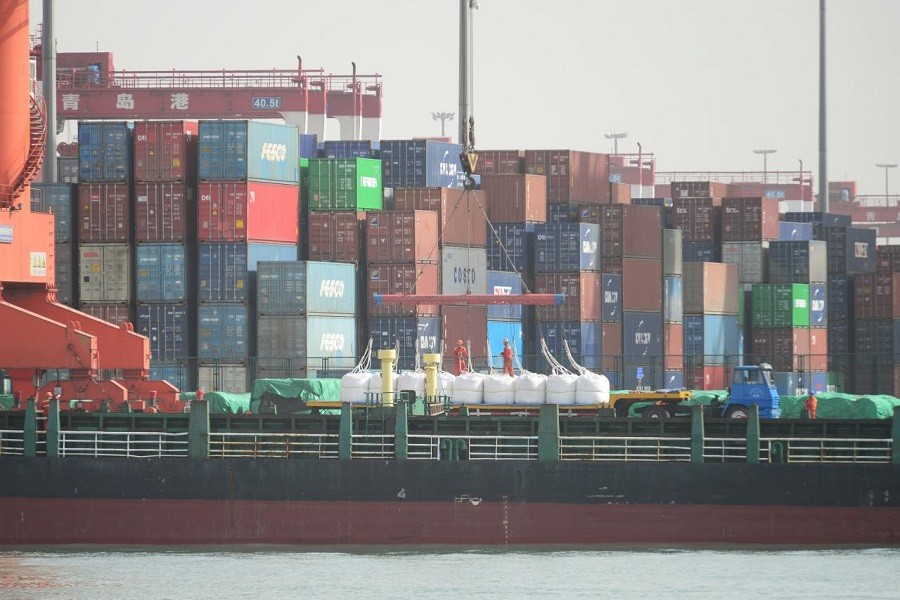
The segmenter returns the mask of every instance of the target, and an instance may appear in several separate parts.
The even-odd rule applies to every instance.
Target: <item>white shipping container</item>
[[[202,389],[206,393],[217,391],[232,393],[247,393],[249,389],[247,378],[247,369],[244,365],[228,364],[219,364],[208,366],[200,366],[198,374],[198,389]]]
[[[474,294],[487,294],[487,252],[485,248],[473,248],[462,246],[443,246],[441,250],[441,290],[443,294],[464,294],[469,291]]]
[[[738,264],[738,275],[740,283],[765,283],[765,272],[766,258],[765,251],[768,247],[768,242],[723,242],[722,247],[722,263]]]
[[[85,302],[114,303],[130,303],[131,277],[131,250],[128,244],[84,244],[79,247],[79,279],[80,301]]]

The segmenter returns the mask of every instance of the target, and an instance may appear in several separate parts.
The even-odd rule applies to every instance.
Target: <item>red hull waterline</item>
[[[0,545],[85,544],[135,544],[146,545],[235,544],[362,545],[451,544],[474,545],[539,544],[638,544],[891,545],[900,545],[900,509],[699,505],[614,505],[484,502],[464,497],[453,503],[430,502],[258,501],[0,498]]]

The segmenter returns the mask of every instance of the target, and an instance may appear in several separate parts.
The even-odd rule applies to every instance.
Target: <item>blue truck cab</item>
[[[781,414],[779,395],[772,379],[772,366],[765,362],[758,365],[745,365],[735,367],[727,401],[723,407],[723,416],[727,418],[747,418],[749,414],[749,406],[758,405],[760,418],[775,419],[780,418]]]

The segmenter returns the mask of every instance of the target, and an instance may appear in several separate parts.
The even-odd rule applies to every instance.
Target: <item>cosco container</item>
[[[662,234],[663,244],[662,250],[663,262],[663,273],[666,275],[674,275],[679,276],[683,275],[683,242],[682,231],[677,229],[664,229]]]
[[[245,364],[216,363],[212,365],[201,365],[198,370],[198,388],[207,391],[219,391],[229,393],[247,393],[251,386],[252,382],[248,382],[248,370]]]
[[[393,190],[394,198],[394,210],[403,211],[421,210],[436,211],[438,215],[438,231],[441,245],[460,245],[484,247],[487,241],[487,220],[484,212],[488,207],[488,195],[482,191],[467,193],[461,190],[446,188],[398,188]]]
[[[622,303],[622,274],[603,274],[601,277],[602,299],[602,320],[610,322],[621,322],[623,310]]]
[[[483,175],[481,185],[487,197],[487,202],[484,206],[492,223],[521,223],[530,222],[543,223],[547,221],[547,189],[544,177],[536,175],[514,174]],[[475,210],[481,211],[476,206]]]
[[[278,316],[259,316],[257,324],[257,347],[258,365],[267,377],[284,377],[292,375],[296,377],[307,377],[327,376],[336,376],[331,371],[348,371],[353,368],[357,360],[356,340],[357,336],[355,316],[310,315]]]
[[[441,318],[441,337],[444,371],[453,372],[453,353],[457,340],[462,340],[469,345],[471,358],[474,369],[478,370],[487,368],[488,351],[487,346],[487,319],[486,306],[442,306],[440,310]]]
[[[534,232],[529,230],[529,226],[522,224],[499,224],[493,227],[497,235],[492,234],[487,236],[488,267],[490,270],[507,271],[515,271],[525,275],[532,272],[534,264]]]
[[[382,181],[385,188],[445,187],[462,189],[464,181],[464,175],[460,162],[462,145],[432,140],[397,140],[395,141],[381,141]]]
[[[189,207],[194,199],[195,188],[187,186],[183,183],[157,182],[159,183],[140,183],[135,186],[135,238],[137,242],[182,242],[194,237],[193,226],[189,219]]]
[[[259,315],[293,315],[316,314],[354,315],[356,307],[356,266],[352,264],[328,262],[298,261],[292,262],[272,262],[264,261],[257,264],[257,311]]]
[[[805,284],[761,284],[752,286],[752,317],[751,322],[754,329],[774,328],[809,327],[810,323],[809,296],[809,286]]]
[[[684,312],[694,314],[738,314],[738,295],[739,287],[737,266],[732,264],[710,263],[705,262],[685,264],[684,283]]]
[[[426,315],[437,315],[438,309],[437,305],[425,305],[375,304],[373,294],[415,294],[424,295],[438,294],[440,285],[439,264],[419,263],[417,264],[368,264],[366,273],[367,279],[368,310],[370,316],[409,316],[417,314]]]
[[[131,311],[131,305],[122,303],[86,303],[82,302],[79,307],[79,311],[91,316],[113,324],[117,326],[125,322],[134,323]],[[82,327],[89,328],[90,323],[81,323]]]
[[[779,235],[778,240],[783,241],[808,241],[813,239],[812,236],[812,223],[783,221],[779,223]]]
[[[827,282],[828,271],[826,243],[822,241],[778,241],[770,243],[768,255],[768,266],[769,282],[781,284],[794,283],[808,284],[818,282]]]
[[[664,321],[667,323],[678,323],[682,322],[683,314],[683,278],[674,276],[668,276],[664,278],[663,292],[664,290],[663,307]]]
[[[684,263],[710,262],[720,262],[720,246],[714,242],[694,241],[684,241],[682,245],[682,254]]]
[[[369,158],[377,158],[379,153],[379,142],[368,140],[325,140],[323,146],[322,157],[336,159]]]
[[[61,244],[57,243],[54,248],[55,258],[55,273],[56,295],[56,301],[74,307],[76,299],[75,295],[77,279],[75,256],[74,256],[72,244]]]
[[[722,242],[722,263],[737,265],[738,273],[738,279],[740,283],[764,283],[766,279],[766,273],[767,243],[757,242]]]
[[[136,276],[137,298],[138,302],[179,302],[187,299],[187,254],[184,244],[138,244],[135,249],[136,257]]]
[[[740,363],[739,357],[742,353],[740,332],[737,316],[731,315],[691,315],[685,314],[683,323],[685,360],[689,364],[697,364],[718,365],[727,364],[732,365]]]
[[[54,217],[55,244],[59,244],[73,241],[72,223],[76,196],[76,187],[72,185],[63,183],[31,183],[31,201],[32,211],[52,213]]]
[[[296,185],[258,182],[204,182],[199,185],[199,241],[257,241],[290,243],[297,244],[299,237],[298,217],[299,211],[299,190]]]
[[[441,294],[483,294],[487,293],[487,265],[486,250],[482,248],[471,248],[463,246],[443,246],[440,251],[441,259]]]
[[[552,294],[564,293],[565,297],[563,303],[557,306],[537,306],[537,313],[542,320],[564,320],[601,321],[601,277],[599,273],[574,271],[569,273],[549,273],[537,274],[535,278],[535,293]]]
[[[124,244],[81,244],[78,251],[80,276],[79,283],[79,298],[81,303],[131,303],[131,248]]]
[[[487,320],[487,337],[491,364],[496,371],[503,371],[503,360],[500,354],[504,349],[503,340],[508,340],[513,353],[513,365],[523,364],[524,344],[522,322],[511,320]],[[560,355],[558,359],[568,365],[564,355]],[[569,341],[571,349],[574,342]]]
[[[236,304],[209,303],[200,305],[198,311],[198,356],[201,361],[213,359],[226,361],[240,361],[249,357],[249,315],[247,306]]]
[[[722,216],[721,241],[728,242],[757,241],[778,240],[780,228],[779,223],[779,200],[771,198],[748,198],[723,198],[722,203]]]
[[[131,132],[126,122],[87,122],[83,121],[78,123],[79,182],[128,182],[131,162],[130,150]]]
[[[603,352],[601,323],[594,322],[570,321],[541,321],[540,326],[541,334],[546,342],[550,354],[559,362],[568,368],[572,369],[566,354],[563,342],[567,343],[573,358],[579,365],[592,370],[597,370],[601,368]],[[495,355],[502,349],[502,345],[493,351]],[[546,369],[545,374],[549,374],[549,368]],[[544,365],[540,360],[538,364]]]
[[[331,261],[358,262],[362,260],[362,229],[365,219],[365,213],[352,211],[337,211],[333,212],[309,212],[308,241],[309,260],[318,261]]]
[[[659,209],[652,206],[638,206],[615,204],[601,207],[601,221],[602,257],[625,257],[662,258],[662,223]]]
[[[625,360],[645,359],[652,356],[661,364],[663,353],[663,329],[662,314],[658,312],[631,312],[625,311],[623,319],[623,340],[622,355]]]
[[[438,316],[415,316],[387,317],[372,317],[368,318],[369,336],[373,343],[373,368],[380,368],[380,362],[377,358],[377,351],[381,349],[399,348],[398,360],[397,364],[400,369],[413,369],[415,365],[415,354],[419,353],[419,368],[424,366],[423,354],[440,352],[442,350],[440,334],[441,322]]]
[[[366,235],[367,261],[371,264],[428,262],[437,264],[440,259],[438,244],[438,220],[436,211],[400,211],[366,212]]]
[[[803,369],[808,365],[802,364],[809,359],[810,349],[810,329],[806,327],[789,328],[756,329],[752,332],[751,345],[751,352],[755,362],[765,362],[771,364],[774,371],[787,372],[795,372]]]
[[[607,155],[569,150],[525,150],[525,172],[529,174],[542,175],[546,177],[548,203],[585,203],[604,204],[609,202],[609,168]]]
[[[186,182],[194,179],[196,166],[198,123],[190,121],[139,121],[134,124],[134,179],[139,182]]]
[[[488,270],[487,275],[487,294],[498,295],[518,295],[523,293],[523,282],[520,274],[513,272]],[[488,320],[502,320],[521,321],[523,312],[521,304],[511,304],[509,305],[488,305],[487,310]]]
[[[314,211],[333,210],[381,210],[383,201],[381,160],[364,158],[322,158],[309,160],[309,208]]]
[[[507,174],[521,174],[525,172],[524,156],[524,152],[520,150],[479,150],[478,170],[482,175]]]
[[[189,318],[187,305],[183,303],[161,303],[157,304],[139,304],[137,308],[137,319],[135,330],[139,334],[147,337],[150,343],[151,359],[156,360],[170,360],[183,359],[189,356]]]
[[[823,234],[827,247],[828,274],[859,274],[874,273],[876,264],[876,230],[852,227],[824,227]]]
[[[297,127],[289,125],[252,121],[199,121],[198,170],[200,180],[221,180],[232,181],[255,180],[297,184],[299,180],[299,140]]]
[[[259,261],[295,261],[297,249],[292,245],[266,244],[252,243],[248,244],[234,243],[200,243],[199,248],[199,301],[204,302],[249,302],[249,292],[250,272],[255,272]]]
[[[717,219],[717,214],[711,198],[674,198],[673,203],[672,215],[673,219],[673,228],[683,230],[683,242],[716,242],[718,226]]]
[[[546,273],[576,271],[600,271],[600,230],[598,225],[582,223],[560,223],[556,224],[538,224],[535,228],[535,272]]]
[[[874,275],[858,275],[854,276],[853,302],[855,319],[900,318],[900,273],[879,273]]]
[[[130,227],[131,211],[130,207],[128,185],[123,183],[81,183],[78,187],[78,218],[79,222],[78,239],[81,243],[101,242],[106,243],[129,242],[131,238]]]
[[[810,284],[809,291],[810,298],[809,302],[810,308],[810,326],[814,328],[823,328],[828,326],[827,288],[827,284]]]

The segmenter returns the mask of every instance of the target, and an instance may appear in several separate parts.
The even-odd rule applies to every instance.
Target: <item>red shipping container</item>
[[[717,182],[703,181],[693,181],[689,182],[671,182],[672,199],[695,198],[714,198],[718,200],[731,195],[729,184]]]
[[[722,390],[727,388],[728,384],[726,374],[726,368],[723,366],[690,366],[684,368],[684,385],[686,389],[693,390]]]
[[[111,323],[118,326],[121,322],[133,322],[130,313],[130,306],[127,304],[95,304],[81,303],[79,307],[80,311],[94,317]],[[89,332],[91,328],[89,323],[81,323],[81,329]]]
[[[601,326],[602,338],[602,344],[601,346],[603,355],[602,370],[607,372],[620,370],[622,361],[623,345],[623,324],[620,322],[603,322]]]
[[[486,247],[487,233],[487,220],[484,213],[488,208],[489,193],[480,190],[468,195],[464,190],[444,188],[396,188],[394,192],[394,209],[401,211],[423,210],[434,211],[438,213],[440,245],[464,245],[476,247]]]
[[[369,316],[398,316],[437,315],[439,306],[434,305],[409,305],[389,304],[375,305],[373,294],[422,294],[433,295],[439,293],[440,285],[439,265],[435,264],[417,263],[419,264],[370,264],[367,268],[367,285],[366,290]]]
[[[704,262],[702,263],[685,263],[683,270],[683,312],[691,314],[716,314],[737,315],[739,311],[739,293],[743,293],[739,278],[738,264],[712,263]]]
[[[716,214],[712,199],[707,198],[674,198],[673,202],[672,217],[673,221],[672,225],[674,229],[681,229],[683,233],[683,241],[700,241],[715,242],[717,237]]]
[[[608,205],[601,208],[601,244],[603,257],[639,257],[660,258],[662,254],[662,221],[660,208],[653,206],[627,205]]]
[[[525,172],[524,156],[524,152],[520,150],[478,150],[478,172],[483,175],[504,174],[521,174]]]
[[[672,198],[672,188],[671,184],[654,184],[654,197],[659,198]]]
[[[601,271],[603,274],[618,275],[622,275],[623,259],[620,257],[606,257],[601,259]]]
[[[134,124],[134,177],[137,182],[189,182],[195,179],[196,167],[198,123],[189,121],[141,121]]]
[[[257,182],[218,182],[203,182],[199,184],[199,240],[224,242],[237,241],[257,241],[299,243],[299,189],[296,184]]]
[[[885,274],[900,273],[900,245],[886,245],[877,247],[876,274]]]
[[[517,223],[536,222],[543,223],[547,222],[547,190],[545,177],[537,175],[483,175],[481,185],[488,197],[487,210],[491,223]]]
[[[544,175],[547,179],[547,199],[549,203],[609,203],[609,175],[608,156],[603,154],[566,150],[525,150],[525,170],[527,174]]]
[[[444,306],[440,308],[441,318],[441,338],[444,370],[453,373],[454,369],[454,362],[453,351],[459,339],[469,343],[470,356],[475,370],[483,370],[487,368],[487,306],[470,306]]]
[[[622,286],[623,294],[622,301],[623,311],[646,311],[661,312],[663,292],[662,285],[662,259],[623,258],[622,263]]]
[[[395,211],[370,211],[366,213],[366,243],[367,261],[372,264],[438,263],[440,259],[438,243],[438,216],[436,211],[415,210]]]
[[[722,202],[722,227],[721,240],[727,242],[754,241],[773,241],[779,239],[779,200],[770,198],[725,198]]]
[[[626,183],[610,183],[610,203],[623,205],[631,203],[631,185]]]
[[[79,222],[78,241],[83,243],[90,242],[126,243],[130,241],[130,203],[127,183],[81,183],[78,187],[79,202],[78,213]]]
[[[559,273],[537,274],[535,278],[535,293],[562,293],[566,295],[562,304],[558,306],[537,306],[537,313],[540,319],[549,320],[601,321],[601,274],[594,272],[574,272],[570,273]]]
[[[873,275],[854,275],[854,316],[858,319],[900,318],[900,273],[881,273]]]
[[[665,323],[663,331],[664,357],[664,371],[679,371],[683,370],[684,364],[684,335],[682,323]]]
[[[187,228],[188,187],[183,183],[138,183],[135,187],[135,204],[136,242],[186,242]]]
[[[828,343],[827,328],[814,328],[810,329],[809,340],[809,353],[807,369],[814,372],[823,372],[828,370]]]
[[[806,365],[802,365],[801,356],[808,361],[810,352],[810,328],[777,328],[775,329],[756,329],[752,331],[751,353],[754,357],[754,362],[766,362],[772,365],[774,371],[786,372],[803,370]]]
[[[362,240],[362,228],[365,218],[365,212],[347,211],[314,211],[309,213],[308,241],[309,253],[309,261],[320,261],[357,262],[361,261]]]

